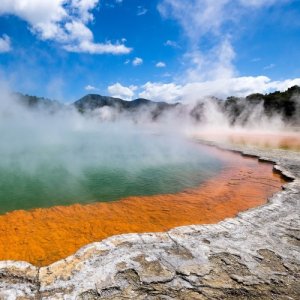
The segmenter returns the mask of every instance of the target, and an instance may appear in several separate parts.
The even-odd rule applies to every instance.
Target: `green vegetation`
[[[294,86],[283,92],[276,91],[268,94],[263,94],[255,93],[244,98],[231,96],[224,100],[213,97],[208,99],[217,106],[227,117],[232,125],[238,124],[242,125],[246,123],[254,111],[258,110],[267,117],[279,116],[285,122],[291,125],[300,126],[300,86]],[[133,114],[139,113],[144,107],[149,112],[153,120],[159,118],[164,112],[177,109],[176,111],[188,113],[192,118],[198,122],[204,121],[205,107],[205,103],[207,99],[201,100],[191,107],[187,107],[186,102],[172,104],[163,102],[155,102],[150,100],[139,98],[131,101],[121,100],[123,99],[93,94],[89,94],[74,102],[73,106],[82,114],[104,107],[109,107],[113,108],[118,112],[129,112]],[[24,95],[18,94],[20,101],[27,106],[34,108],[46,108],[53,112],[64,106],[58,102],[33,96]]]
[[[221,105],[225,113],[226,113],[232,124],[236,124],[238,122],[243,123],[247,122],[248,118],[255,109],[261,108],[261,110],[266,116],[270,117],[277,116],[281,117],[283,121],[291,125],[300,125],[300,86],[294,86],[283,92],[276,91],[265,95],[257,93],[249,95],[245,98],[229,97],[226,99],[225,103]]]

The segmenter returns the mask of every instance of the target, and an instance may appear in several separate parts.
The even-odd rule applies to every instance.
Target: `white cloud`
[[[122,85],[118,82],[114,84],[109,86],[108,87],[108,92],[114,97],[123,99],[128,100],[132,100],[138,87],[134,85],[131,85],[127,87]]]
[[[291,0],[239,0],[240,4],[247,7],[252,7],[257,8],[266,6],[270,6],[276,4],[283,4],[289,2],[291,2]]]
[[[178,46],[177,42],[171,40],[167,40],[164,44],[165,46],[169,46],[175,48],[179,48],[179,44]]]
[[[262,76],[256,77],[246,77],[226,78],[215,80],[200,82],[189,83],[184,86],[182,91],[185,100],[194,101],[202,97],[209,96],[214,96],[224,98],[230,96],[246,96],[250,94],[259,92],[263,93],[267,92],[273,89],[275,85],[268,77]]]
[[[94,18],[93,14],[91,12],[98,4],[99,0],[71,0],[71,4],[73,8],[75,14],[77,14],[83,22],[85,22],[92,21]],[[64,0],[64,2],[68,2],[68,0]]]
[[[84,89],[88,91],[99,90],[97,88],[91,85],[87,85],[87,87],[86,85]]]
[[[233,64],[233,60],[235,56],[234,50],[230,41],[230,37],[226,34],[220,34],[223,24],[234,16],[234,12],[228,13],[226,8],[230,1],[226,0],[213,1],[207,0],[193,0],[189,1],[173,0],[162,0],[158,8],[159,11],[163,17],[167,17],[175,19],[180,25],[189,41],[188,46],[190,50],[184,55],[183,60],[185,67],[185,72],[183,72],[182,77],[186,81],[213,80],[222,77],[229,77],[235,75],[235,69]],[[209,34],[209,37],[214,36],[214,45],[209,49],[204,51],[199,47],[202,38]],[[170,41],[167,45],[173,45]]]
[[[0,36],[0,53],[3,53],[11,51],[11,42],[9,36],[8,37],[5,33],[1,38]]]
[[[134,58],[134,60],[132,62],[132,63],[134,66],[138,66],[142,64],[143,64],[143,59],[138,57]]]
[[[264,70],[268,70],[274,68],[276,65],[272,63],[268,65],[263,68]]]
[[[81,41],[86,41],[86,40],[90,41],[93,39],[93,35],[90,29],[85,26],[81,21],[72,21],[65,24],[65,29],[69,39]]]
[[[166,67],[166,63],[161,61],[157,63],[156,64],[157,69],[158,68],[162,68]]]
[[[224,39],[220,44],[211,49],[209,53],[205,54],[198,50],[185,54],[184,58],[186,62],[186,69],[182,77],[182,81],[187,82],[214,80],[222,78],[230,78],[235,76],[236,72],[235,68],[233,64],[233,60],[235,56],[234,50],[229,40]]]
[[[245,17],[248,18],[255,14],[255,10],[261,9],[267,6],[276,5],[280,5],[288,2],[291,0],[238,0],[234,1],[230,0],[220,0],[216,1],[206,0],[192,0],[188,1],[176,0],[161,0],[158,6],[159,13],[165,18],[171,18],[178,22],[188,40],[186,44],[187,48],[189,49],[183,58],[186,73],[182,72],[182,77],[192,81],[215,80],[221,78],[227,78],[237,76],[234,64],[235,52],[231,40],[231,36],[232,32],[236,32],[240,25],[240,21]],[[210,41],[211,48],[202,49],[201,46],[207,37]],[[172,45],[171,41],[167,41],[166,45]],[[251,9],[251,14],[248,10]]]
[[[176,0],[162,0],[158,6],[159,11],[163,17],[170,17],[178,21],[184,30],[187,36],[192,40],[198,41],[199,37],[209,33],[217,35],[222,33],[223,27],[224,24],[229,21],[236,24],[241,18],[243,15],[249,17],[249,8],[258,9],[267,6],[284,4],[292,0],[238,0],[234,1],[230,0],[220,0],[216,1],[206,0],[192,0],[188,1]]]
[[[231,17],[231,14],[225,15],[224,12],[224,7],[230,0],[209,1],[211,0],[192,0],[188,1],[174,0],[162,0],[160,4],[158,5],[158,9],[162,16],[166,17],[170,17],[178,21],[185,33],[189,38],[195,42],[198,42],[199,37],[209,32],[217,32],[225,18]]]
[[[110,42],[106,43],[96,43],[92,32],[87,26],[89,22],[93,21],[94,17],[92,11],[98,7],[99,0],[25,0],[0,0],[0,15],[9,14],[17,16],[30,24],[30,30],[41,39],[54,41],[60,44],[68,51],[85,52],[93,54],[111,53],[112,54],[128,54],[132,49],[127,47],[123,44],[118,43],[114,44]]]
[[[131,48],[128,48],[122,44],[113,44],[109,42],[104,44],[95,43],[85,40],[76,45],[70,45],[64,46],[65,49],[70,52],[81,52],[93,54],[116,54],[114,55],[123,54],[127,54],[131,52]]]
[[[168,83],[166,84],[162,83],[158,83],[148,82],[142,86],[143,90],[143,92],[139,93],[139,97],[149,99],[154,101],[158,101],[175,102],[180,100],[182,96],[182,88],[184,88],[180,85],[176,85],[175,83]]]
[[[217,80],[188,83],[183,85],[172,83],[162,83],[148,82],[142,86],[143,90],[139,95],[141,97],[157,101],[178,102],[176,101],[193,102],[207,96],[216,96],[221,98],[225,98],[229,96],[238,96],[243,97],[253,93],[267,93],[276,90],[283,91],[292,86],[296,85],[300,85],[300,78],[290,79],[282,81],[273,81],[269,78],[265,76],[260,76],[254,77],[251,76],[247,77],[224,78]]]
[[[270,89],[276,90],[283,91],[290,87],[297,85],[300,86],[300,78],[296,78],[292,79],[288,79],[280,81],[270,81],[269,83]]]
[[[141,6],[138,6],[137,9],[137,16],[141,16],[147,13],[149,11],[147,9]]]
[[[68,15],[66,10],[63,7],[64,0],[45,0],[41,1],[37,0],[29,0],[25,1],[19,0],[1,0],[0,5],[0,14],[13,14],[27,21],[32,25],[37,25],[43,23],[55,23],[61,20]]]

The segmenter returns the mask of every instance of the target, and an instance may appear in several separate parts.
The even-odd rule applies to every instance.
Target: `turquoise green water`
[[[118,128],[92,131],[70,130],[64,134],[60,135],[48,133],[48,135],[42,136],[34,131],[30,132],[24,131],[23,135],[18,134],[14,131],[7,133],[3,132],[0,150],[0,214],[17,209],[28,209],[40,207],[48,207],[56,205],[67,205],[75,203],[88,203],[98,201],[111,201],[133,195],[149,195],[167,193],[175,193],[184,189],[195,186],[218,173],[222,165],[214,156],[209,154],[206,148],[174,136],[129,130],[121,134]]]

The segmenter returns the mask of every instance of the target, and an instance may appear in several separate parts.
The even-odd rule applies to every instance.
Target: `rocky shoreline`
[[[71,256],[46,267],[39,268],[24,262],[0,261],[0,299],[300,299],[300,153],[284,150],[265,150],[210,143],[222,148],[240,152],[244,155],[257,156],[260,160],[275,162],[274,168],[292,181],[284,185],[283,190],[272,197],[266,205],[240,213],[234,218],[227,219],[217,224],[179,227],[163,233],[128,234],[111,237],[105,240],[87,245]]]

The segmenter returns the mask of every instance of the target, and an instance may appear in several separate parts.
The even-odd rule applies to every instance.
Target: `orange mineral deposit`
[[[85,205],[58,206],[49,208],[13,211],[0,216],[0,260],[23,260],[38,266],[44,266],[70,255],[83,246],[89,243],[101,240],[110,236],[123,233],[152,232],[164,231],[174,227],[183,225],[215,223],[229,217],[233,217],[239,212],[265,203],[270,196],[279,190],[284,181],[282,177],[272,171],[272,164],[258,162],[256,158],[243,157],[239,154],[213,149],[226,163],[226,167],[215,177],[208,180],[196,188],[183,191],[176,194],[168,194],[149,196],[130,197],[113,202],[102,202]]]

